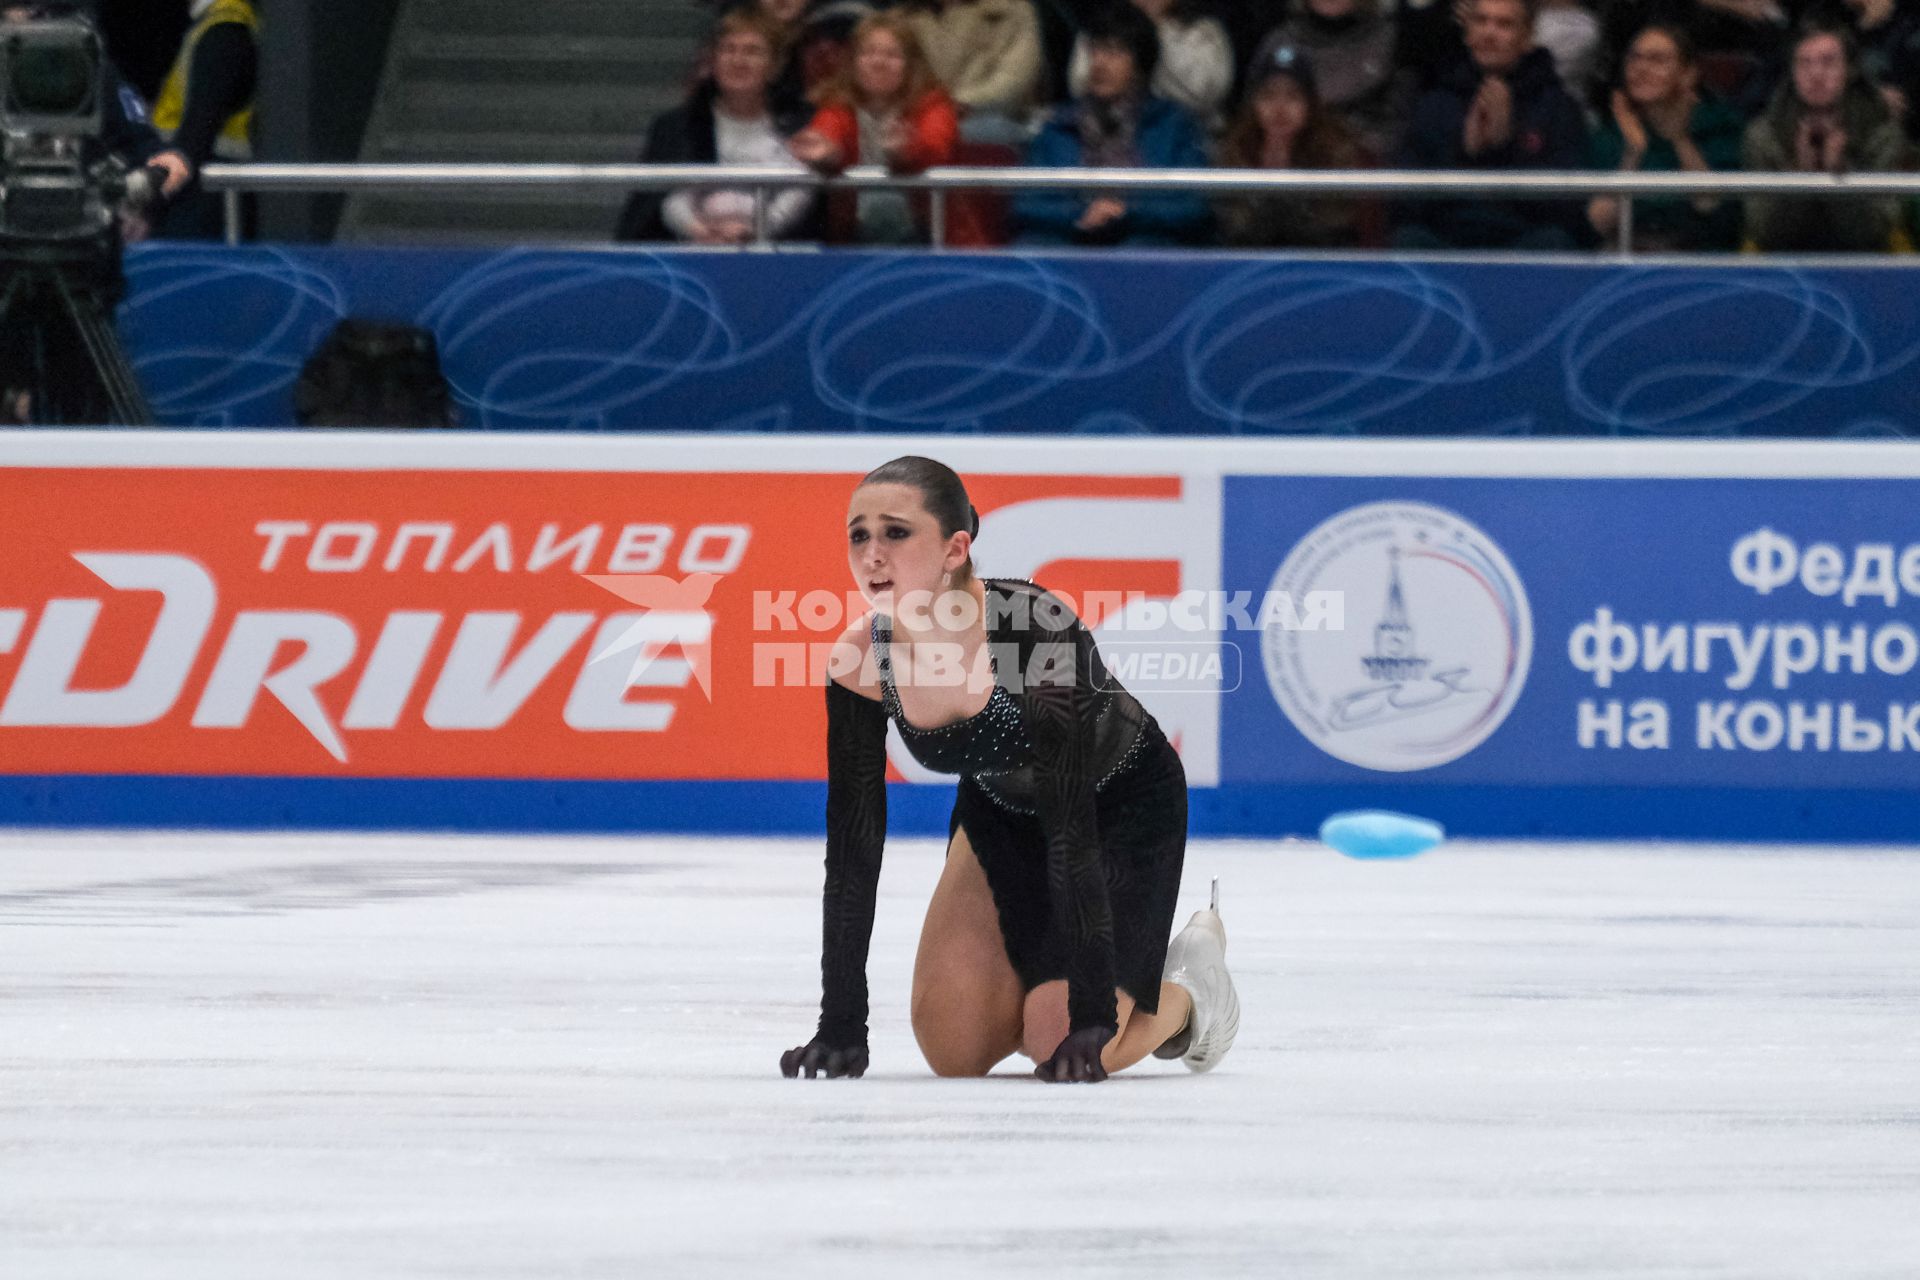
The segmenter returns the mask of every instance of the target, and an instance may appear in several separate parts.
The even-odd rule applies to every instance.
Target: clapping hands
[[[1513,136],[1513,101],[1511,88],[1503,77],[1488,74],[1483,80],[1468,109],[1464,128],[1463,147],[1468,156],[1474,156],[1506,146]]]
[[[1827,121],[1809,117],[1801,121],[1795,137],[1796,160],[1799,169],[1837,174],[1844,172],[1848,136],[1836,121]]]

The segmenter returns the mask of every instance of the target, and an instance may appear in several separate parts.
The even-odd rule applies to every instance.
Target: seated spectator
[[[759,12],[743,7],[722,15],[716,29],[711,58],[712,76],[697,87],[686,104],[664,113],[651,124],[641,160],[650,163],[772,164],[804,171],[787,151],[787,138],[805,122],[804,109],[776,104],[769,95],[775,67],[777,31]],[[703,188],[678,190],[664,197],[658,192],[635,193],[622,215],[616,237],[623,241],[681,240],[701,244],[741,244],[754,236],[754,194],[750,190]],[[775,239],[808,235],[807,218],[814,194],[804,187],[768,193],[767,228]]]
[[[1893,0],[1846,0],[1835,16],[1845,23],[1853,38],[1861,71],[1880,89],[1894,115],[1910,138],[1915,137],[1920,120],[1920,10]]]
[[[1726,104],[1701,92],[1693,47],[1683,30],[1674,27],[1649,26],[1633,41],[1625,57],[1621,84],[1610,96],[1610,118],[1594,133],[1594,167],[1625,172],[1729,171],[1739,169],[1744,120]],[[1639,250],[1686,252],[1735,249],[1739,241],[1739,206],[1735,200],[1706,195],[1695,197],[1635,197],[1632,209],[1632,245]],[[1617,240],[1622,201],[1604,195],[1589,203],[1589,218],[1603,240]]]
[[[1160,53],[1149,81],[1151,93],[1187,111],[1210,128],[1218,123],[1234,82],[1234,55],[1225,29],[1219,21],[1200,12],[1193,0],[1130,0],[1155,26]],[[1084,26],[1075,43],[1068,70],[1070,96],[1077,99],[1086,97],[1089,75],[1091,26]]]
[[[1583,113],[1560,82],[1548,52],[1533,46],[1533,14],[1526,0],[1473,0],[1466,26],[1467,57],[1417,101],[1398,163],[1403,168],[1507,171],[1580,169],[1587,166],[1588,138]],[[1582,202],[1468,198],[1408,203],[1394,237],[1395,246],[1408,249],[1475,248],[1570,250],[1591,240]]]
[[[832,175],[854,165],[881,165],[894,174],[914,173],[952,161],[958,141],[958,117],[953,102],[933,74],[910,23],[897,13],[879,13],[864,19],[854,31],[852,60],[841,76],[821,89],[813,121],[789,143],[793,154],[815,170]],[[928,202],[923,194],[890,190],[837,194],[829,199],[827,240],[836,243],[891,244],[928,243]]]
[[[795,100],[804,97],[797,46],[809,0],[726,0],[718,6],[721,19],[736,13],[752,13],[763,19],[768,33],[773,40],[774,64],[770,93],[775,100]],[[686,86],[689,97],[713,77],[714,38],[710,38],[688,69]]]
[[[1583,107],[1599,99],[1609,67],[1603,52],[1601,22],[1585,0],[1540,0],[1536,20],[1536,43],[1552,55],[1556,71],[1563,84]]]
[[[1025,141],[1027,119],[1039,101],[1044,63],[1038,21],[1032,0],[922,0],[907,12],[934,73],[964,113],[961,129],[970,138],[994,141]]]
[[[1378,0],[1304,0],[1299,9],[1265,36],[1250,66],[1263,68],[1277,49],[1290,46],[1311,63],[1320,107],[1340,120],[1374,158],[1393,153],[1404,130],[1416,83],[1415,73],[1396,61],[1397,32],[1395,18],[1380,9]]]
[[[1758,172],[1888,172],[1900,168],[1906,152],[1905,138],[1882,96],[1860,72],[1844,34],[1834,30],[1814,28],[1804,31],[1793,44],[1789,76],[1780,85],[1766,111],[1747,128],[1743,154],[1746,169]],[[1746,203],[1748,237],[1762,250],[1870,252],[1889,249],[1899,215],[1899,201],[1892,198],[1813,199],[1788,197],[1750,197]]]
[[[1598,9],[1602,27],[1602,68],[1620,67],[1628,47],[1641,30],[1656,25],[1685,31],[1692,42],[1703,84],[1745,117],[1757,113],[1770,95],[1789,31],[1789,5],[1797,10],[1800,0],[1784,5],[1778,0],[1609,0]],[[1604,99],[1588,99],[1602,119],[1610,113]]]
[[[1045,167],[1200,168],[1209,164],[1204,136],[1198,124],[1182,109],[1146,92],[1160,51],[1154,23],[1131,5],[1118,4],[1092,17],[1082,31],[1089,45],[1085,95],[1054,112],[1028,149],[1028,165]],[[1202,197],[1177,192],[1096,194],[1092,197],[1057,191],[1024,191],[1013,204],[1018,243],[1091,245],[1192,243],[1209,231],[1209,207]]]
[[[806,102],[819,87],[836,76],[845,64],[852,31],[859,21],[876,11],[870,0],[731,0],[721,6],[722,14],[741,11],[755,12],[769,21],[775,40],[775,68],[769,96],[776,102]],[[712,75],[711,45],[691,67],[688,83],[690,93]]]
[[[1350,169],[1364,166],[1367,157],[1342,120],[1323,106],[1317,92],[1315,64],[1302,52],[1281,44],[1249,72],[1244,102],[1222,145],[1221,166],[1254,169]],[[1372,203],[1343,197],[1327,199],[1249,194],[1225,198],[1217,204],[1222,243],[1231,247],[1350,248],[1363,242],[1362,222]]]

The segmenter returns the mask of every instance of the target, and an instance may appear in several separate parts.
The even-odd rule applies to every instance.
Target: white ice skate
[[[1237,994],[1225,963],[1226,934],[1218,911],[1219,895],[1217,878],[1212,885],[1211,907],[1196,912],[1187,927],[1170,942],[1162,980],[1181,986],[1190,994],[1192,1005],[1187,1028],[1154,1052],[1158,1058],[1180,1058],[1193,1072],[1211,1071],[1232,1046],[1238,1032],[1240,1012]]]

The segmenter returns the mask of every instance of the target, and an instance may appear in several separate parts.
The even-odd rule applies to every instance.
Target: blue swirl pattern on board
[[[1782,416],[1816,395],[1883,381],[1906,370],[1920,350],[1920,340],[1906,341],[1898,312],[1871,317],[1860,312],[1848,294],[1801,271],[1736,272],[1676,270],[1640,273],[1604,286],[1585,298],[1568,332],[1563,362],[1568,399],[1580,415],[1610,433],[1721,434]],[[1901,344],[1885,356],[1875,350],[1875,320],[1881,337]]]
[[[290,391],[304,359],[344,314],[404,320],[431,328],[468,426],[499,429],[1482,435],[1911,435],[1920,382],[1909,270],[1896,268],[1452,262],[1179,254],[1022,255],[524,250],[500,252],[153,245],[132,251],[121,329],[162,422],[185,425],[278,425],[291,421]]]
[[[164,246],[128,254],[128,296],[120,311],[118,328],[152,406],[162,424],[195,426],[276,425],[291,422],[291,389],[308,357],[350,307],[339,281],[325,267],[278,248],[242,251],[196,246]]]

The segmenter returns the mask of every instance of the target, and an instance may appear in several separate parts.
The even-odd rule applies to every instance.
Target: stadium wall
[[[932,451],[967,475],[982,519],[977,561],[987,575],[1035,578],[1067,597],[1094,628],[1110,666],[1165,724],[1190,772],[1196,833],[1267,837],[1308,832],[1331,810],[1366,806],[1421,812],[1469,835],[1911,842],[1920,810],[1920,524],[1920,447],[1895,442],[1317,441],[209,432],[0,432],[0,822],[23,825],[809,832],[821,826],[824,650],[852,613],[841,518],[855,477],[898,453]],[[952,784],[925,776],[893,743],[893,828],[941,831]]]
[[[276,163],[338,163],[358,160],[389,52],[401,0],[271,0],[270,20],[263,24],[256,146],[260,160]],[[261,198],[260,233],[275,241],[325,241],[332,237],[345,201],[341,195],[279,194]]]

